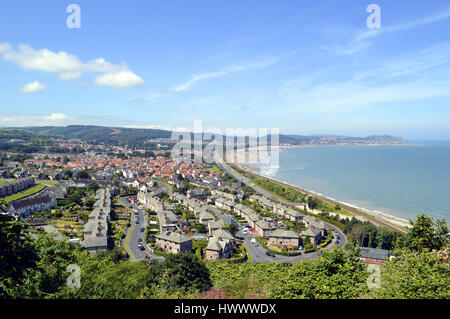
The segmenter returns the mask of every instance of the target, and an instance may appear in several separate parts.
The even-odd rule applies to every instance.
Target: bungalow
[[[270,234],[269,237],[268,245],[271,246],[291,246],[296,248],[299,246],[300,236],[296,232],[288,230],[277,229]]]
[[[389,250],[379,249],[369,248],[365,247],[361,247],[360,250],[360,255],[359,259],[364,263],[368,264],[385,265],[386,260],[389,259]]]
[[[172,232],[165,232],[155,236],[156,240],[156,244],[160,247],[166,252],[172,253],[187,252],[192,252],[192,239],[188,237],[178,233]]]

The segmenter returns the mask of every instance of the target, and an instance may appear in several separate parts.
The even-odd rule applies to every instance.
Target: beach
[[[407,220],[390,215],[386,213],[371,210],[361,207],[357,207],[353,205],[335,200],[322,194],[305,189],[298,186],[294,185],[270,178],[260,174],[260,168],[246,164],[238,164],[237,166],[249,173],[283,186],[288,187],[300,192],[320,199],[334,206],[338,205],[356,218],[363,221],[368,221],[378,226],[384,226],[406,234],[406,228],[411,227]],[[340,213],[340,218],[350,218],[353,216],[348,216]],[[317,211],[312,213],[318,213]]]

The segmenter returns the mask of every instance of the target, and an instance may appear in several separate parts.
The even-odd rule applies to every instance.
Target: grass
[[[10,202],[20,199],[27,196],[32,195],[37,193],[46,187],[46,185],[40,184],[34,186],[29,188],[24,191],[5,197],[4,200],[9,203]]]
[[[38,180],[37,183],[41,184],[48,185],[52,186],[57,184],[59,183],[58,181],[50,180]]]
[[[15,180],[13,179],[0,179],[0,184],[8,183],[9,182]]]

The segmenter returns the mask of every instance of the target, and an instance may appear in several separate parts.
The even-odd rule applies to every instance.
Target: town
[[[270,262],[277,261],[293,263],[317,257],[320,250],[346,245],[347,237],[340,229],[320,219],[317,211],[305,202],[288,205],[258,193],[253,186],[238,180],[216,164],[196,163],[179,163],[171,160],[167,142],[159,138],[155,151],[131,150],[126,146],[108,146],[77,140],[59,140],[56,149],[63,153],[35,153],[21,162],[9,159],[16,155],[10,152],[5,153],[1,169],[0,191],[3,213],[28,223],[36,230],[55,234],[56,238],[80,245],[92,254],[118,248],[132,261],[153,258],[160,259],[169,254],[189,252],[204,260],[236,260],[258,262]],[[378,264],[389,258],[388,250],[367,248],[362,251],[362,260]]]

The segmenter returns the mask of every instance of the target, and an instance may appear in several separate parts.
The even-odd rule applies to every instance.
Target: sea
[[[407,221],[415,220],[416,216],[423,213],[435,219],[445,219],[449,225],[450,219],[450,141],[409,141],[406,145],[360,146],[310,146],[281,149],[279,155],[279,166],[275,169],[262,170],[260,174],[310,191],[348,205],[364,210]]]

